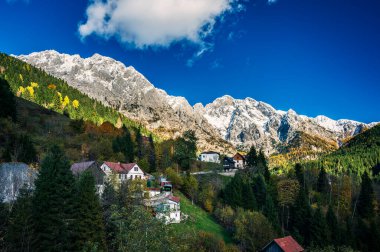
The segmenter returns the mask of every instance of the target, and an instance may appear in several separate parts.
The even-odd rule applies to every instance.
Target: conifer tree
[[[141,160],[143,158],[144,154],[144,146],[141,132],[141,128],[139,127],[140,128],[136,129],[136,136],[137,152],[137,156],[138,160]]]
[[[242,186],[242,191],[244,198],[242,202],[243,209],[244,208],[250,210],[256,210],[257,208],[257,204],[255,196],[253,192],[252,187],[249,183],[245,182],[244,182]]]
[[[256,167],[257,165],[257,160],[258,158],[256,150],[254,146],[251,146],[250,150],[247,155],[246,160],[248,166],[251,167]]]
[[[304,176],[304,172],[303,168],[300,163],[297,163],[295,166],[295,171],[296,177],[300,185],[300,187],[303,187],[304,189],[305,185]]]
[[[291,224],[292,232],[300,235],[304,244],[309,244],[310,240],[310,235],[311,215],[311,208],[307,198],[305,190],[301,187],[300,188],[295,203],[291,210]]]
[[[237,173],[227,185],[223,191],[224,198],[225,202],[231,206],[232,207],[237,207],[242,206],[242,200],[243,202],[242,193],[243,189],[242,187],[243,181],[240,173]]]
[[[267,192],[265,204],[263,211],[263,212],[266,217],[271,223],[274,228],[274,229],[278,230],[280,227],[278,215],[278,212],[275,206],[272,198],[270,194],[268,193]]]
[[[16,119],[16,104],[14,96],[7,81],[4,79],[0,78],[0,118],[5,118],[9,117],[13,120],[15,121]]]
[[[42,163],[38,178],[35,182],[35,191],[32,206],[32,210],[34,225],[34,230],[33,251],[73,251],[73,241],[76,239],[74,226],[75,222],[75,214],[74,210],[75,200],[75,189],[74,178],[70,170],[70,164],[59,147],[55,146],[51,149]]]
[[[156,171],[156,156],[155,147],[152,134],[150,134],[149,139],[149,157],[148,162],[149,160],[149,169],[151,173]]]
[[[111,219],[112,219],[112,215],[113,209],[117,208],[118,203],[117,194],[112,184],[108,182],[106,182],[104,186],[104,190],[102,194],[102,198],[101,203],[103,210],[103,218],[105,227],[106,243],[110,251],[111,251],[115,250],[111,248],[112,244],[113,244],[113,240],[115,237],[116,228],[113,223]]]
[[[330,205],[326,214],[326,221],[329,233],[328,231],[329,244],[335,244],[333,245],[338,246],[340,243],[340,231],[338,221],[336,216],[333,210],[331,205]]]
[[[258,170],[264,177],[266,182],[269,182],[270,178],[270,174],[267,160],[262,149],[261,149],[258,155],[257,162],[257,166]]]
[[[100,250],[106,250],[105,237],[104,224],[103,222],[102,209],[100,205],[99,197],[96,193],[95,182],[94,178],[92,174],[88,172],[84,172],[79,179],[77,186],[77,199],[76,203],[77,205],[75,213],[76,213],[76,222],[75,224],[77,236],[75,242],[76,250],[81,251],[96,246]]]
[[[266,200],[266,195],[267,193],[266,188],[266,184],[264,178],[260,173],[255,179],[254,181],[253,190],[257,201],[258,209],[261,210],[262,210],[265,204]]]
[[[7,247],[7,251],[16,251],[14,252],[23,251],[30,251],[33,235],[32,207],[32,195],[31,190],[25,188],[21,188],[18,195],[17,199],[13,205],[11,215],[10,213],[9,222],[6,238]]]
[[[329,184],[326,172],[323,166],[320,170],[318,177],[317,186],[317,191],[321,193],[325,196],[328,194],[329,190]]]
[[[326,245],[327,239],[327,226],[325,217],[324,217],[320,208],[317,208],[317,209],[314,214],[311,223],[310,232],[310,236],[311,244],[314,246],[324,247]]]
[[[359,215],[363,218],[369,218],[374,217],[374,203],[373,205],[374,199],[374,193],[372,185],[372,182],[367,172],[365,172],[362,176],[362,180],[361,189],[358,201],[357,207],[357,211]]]

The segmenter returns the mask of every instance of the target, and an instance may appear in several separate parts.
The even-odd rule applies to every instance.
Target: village
[[[182,214],[180,206],[181,198],[174,195],[172,182],[162,175],[157,178],[141,169],[137,163],[126,163],[103,161],[105,162],[91,161],[72,163],[70,170],[78,178],[83,172],[88,172],[92,174],[95,180],[96,189],[99,196],[103,193],[106,182],[111,182],[116,188],[122,183],[128,181],[140,181],[143,189],[142,197],[144,206],[151,208],[156,218],[162,220],[165,224],[179,223],[186,218],[186,215]],[[0,181],[2,185],[0,189],[5,196],[4,201],[9,202],[17,199],[18,190],[24,185],[33,188],[37,173],[27,165],[23,163],[2,163],[0,166],[4,167],[3,171],[8,171],[8,174],[3,174]],[[212,151],[201,152],[198,157],[198,161],[220,164],[221,174],[227,176],[233,176],[236,170],[245,168],[246,164],[246,160],[244,155],[237,153],[232,157],[225,156],[221,159],[220,153]],[[209,173],[213,171],[199,171],[191,174],[197,175]],[[159,185],[153,188],[152,185]]]

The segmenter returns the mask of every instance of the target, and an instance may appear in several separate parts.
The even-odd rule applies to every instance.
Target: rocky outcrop
[[[37,176],[36,172],[23,163],[2,163],[0,166],[0,198],[5,202],[9,202],[14,200],[17,198],[19,190],[24,187],[30,189],[34,188],[34,182]]]

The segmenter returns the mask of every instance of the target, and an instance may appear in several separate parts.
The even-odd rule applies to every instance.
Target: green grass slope
[[[213,234],[223,240],[227,243],[232,243],[232,239],[225,229],[215,221],[213,217],[201,208],[194,204],[191,204],[191,202],[186,196],[181,193],[177,191],[176,194],[177,196],[181,197],[181,212],[189,216],[187,220],[178,224],[173,225],[173,227],[176,231],[180,232],[189,233],[187,232],[196,233],[202,231],[208,232]]]

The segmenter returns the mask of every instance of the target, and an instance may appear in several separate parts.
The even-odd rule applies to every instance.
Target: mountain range
[[[307,144],[310,149],[316,152],[323,152],[337,148],[347,139],[377,124],[373,123],[367,124],[351,120],[334,120],[322,115],[314,118],[298,114],[291,109],[287,111],[277,110],[270,105],[250,98],[242,99],[235,99],[228,95],[218,98],[211,103],[204,106],[199,102],[192,107],[184,97],[171,96],[161,89],[157,88],[135,69],[111,58],[96,54],[88,58],[82,58],[78,55],[61,54],[53,50],[48,50],[15,57],[43,70],[56,77],[65,80],[68,84],[81,92],[98,101],[117,110],[133,120],[137,121],[164,138],[177,137],[186,130],[194,129],[199,140],[199,149],[219,151],[225,153],[233,153],[236,149],[246,151],[253,145],[258,149],[262,149],[268,154],[285,152],[295,148],[300,148]]]

